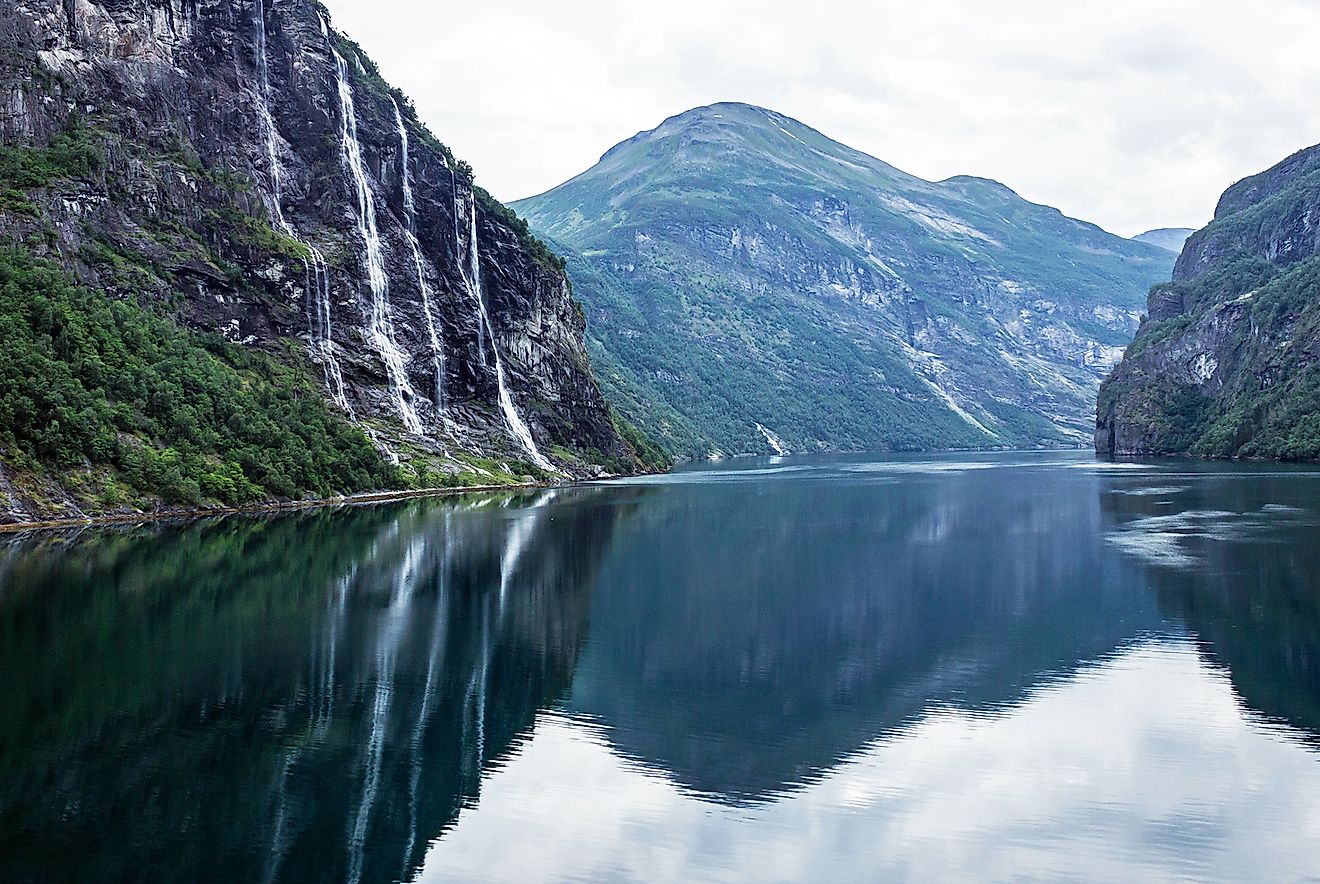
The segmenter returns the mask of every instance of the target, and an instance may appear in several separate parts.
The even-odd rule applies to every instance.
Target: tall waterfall
[[[467,272],[463,270],[461,223],[461,204],[454,170],[451,166],[450,170],[451,184],[451,192],[453,196],[453,211],[455,252],[454,256],[455,264],[459,267],[469,291],[469,295],[473,295],[473,288]],[[485,341],[485,323],[478,323],[478,359],[483,368],[488,366],[488,362]],[[475,250],[475,235],[473,239]]]
[[[352,409],[348,401],[341,367],[334,351],[331,320],[331,291],[328,267],[320,250],[298,237],[294,229],[283,213],[282,202],[284,173],[279,158],[277,130],[270,107],[270,87],[264,0],[255,0],[255,19],[257,46],[257,68],[259,91],[257,109],[264,131],[269,164],[271,193],[269,199],[269,210],[283,233],[299,242],[307,249],[309,256],[304,262],[308,303],[309,341],[311,348],[324,366],[327,385],[335,402],[351,415]]]
[[[470,218],[469,255],[470,270],[467,281],[470,287],[479,312],[480,324],[489,338],[495,364],[499,405],[509,429],[526,450],[535,465],[546,471],[556,471],[554,465],[541,454],[529,429],[519,413],[508,389],[503,361],[485,303],[478,244],[477,205],[474,193]]]
[[[308,296],[312,311],[312,326],[318,348],[326,371],[327,379],[334,400],[351,415],[352,409],[348,401],[342,370],[333,348],[331,317],[332,297],[328,265],[321,250],[309,243],[304,242],[310,257],[304,262],[308,278]]]
[[[422,432],[422,423],[412,403],[415,396],[407,376],[405,355],[395,341],[393,324],[389,302],[388,279],[384,265],[382,245],[376,219],[375,199],[367,176],[359,139],[353,92],[348,80],[348,65],[329,38],[328,28],[322,18],[321,25],[330,47],[336,66],[340,104],[340,140],[341,162],[354,181],[358,197],[356,217],[360,235],[365,243],[364,263],[372,298],[368,318],[368,335],[383,361],[398,410],[406,428],[413,433]]]
[[[265,0],[257,0],[254,8],[257,43],[256,67],[258,76],[259,94],[258,111],[263,124],[270,169],[271,191],[270,208],[280,227],[287,232],[291,228],[283,213],[282,204],[283,170],[279,161],[276,129],[270,109],[270,92],[265,13]]]
[[[437,326],[433,304],[435,293],[426,277],[420,243],[417,236],[416,209],[410,162],[410,140],[397,102],[391,97],[400,141],[403,193],[406,218],[406,234],[411,250],[423,303],[423,308],[431,347],[434,376],[434,386],[433,401],[438,410],[444,411],[445,406],[445,357]]]

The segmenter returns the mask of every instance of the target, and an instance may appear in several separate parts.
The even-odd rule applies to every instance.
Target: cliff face
[[[1173,281],[1150,291],[1147,317],[1125,358],[1101,389],[1096,432],[1096,451],[1105,455],[1185,453],[1214,456],[1252,456],[1306,459],[1320,456],[1320,261],[1320,149],[1314,146],[1293,156],[1271,169],[1235,185],[1223,195],[1212,223],[1189,239],[1175,267]]]
[[[584,322],[559,261],[528,235],[521,221],[473,185],[471,171],[434,138],[352,42],[328,27],[323,9],[309,0],[19,0],[0,7],[0,139],[14,147],[86,146],[100,157],[93,174],[42,174],[0,193],[0,237],[58,261],[87,286],[151,304],[191,328],[218,333],[245,347],[274,352],[293,346],[315,364],[329,400],[368,432],[386,456],[405,462],[420,458],[450,474],[464,469],[463,454],[481,454],[579,474],[602,462],[631,463],[631,452],[616,433],[589,367],[583,343]]]
[[[1167,275],[1175,257],[1165,249],[1126,240],[1023,199],[1001,183],[969,177],[927,182],[837,142],[785,115],[739,103],[690,110],[612,148],[593,169],[543,195],[515,204],[536,230],[564,249],[579,294],[590,312],[593,353],[604,385],[628,416],[684,453],[913,449],[1081,444],[1090,438],[1095,391],[1132,337],[1148,286]]]

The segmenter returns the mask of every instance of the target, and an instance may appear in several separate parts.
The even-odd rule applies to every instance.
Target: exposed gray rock
[[[585,461],[632,456],[615,431],[583,348],[584,321],[557,261],[520,229],[511,214],[473,186],[471,172],[421,126],[402,95],[391,91],[352,41],[322,27],[320,5],[306,0],[19,0],[0,7],[0,137],[5,144],[45,145],[71,127],[92,130],[108,161],[98,184],[58,182],[31,195],[38,217],[0,211],[0,235],[62,260],[79,278],[116,296],[154,301],[186,323],[244,345],[273,350],[292,340],[326,371],[327,392],[390,449],[406,445],[440,452],[451,446],[530,461],[498,396],[495,350],[479,315],[470,258],[474,228],[484,297],[513,407],[545,454],[560,446],[582,452]],[[357,146],[378,234],[386,307],[371,283],[371,248],[361,232],[362,194],[344,150],[346,122],[334,53],[343,55],[356,121]],[[394,103],[411,140],[406,169]],[[324,275],[309,256],[311,248],[324,255]],[[409,220],[421,257],[414,262]],[[410,185],[414,206],[405,205],[405,185]],[[409,412],[419,423],[407,431]]]

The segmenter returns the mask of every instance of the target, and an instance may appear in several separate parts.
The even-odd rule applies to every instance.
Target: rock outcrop
[[[6,146],[89,145],[102,159],[95,176],[49,178],[0,197],[0,237],[58,261],[86,285],[151,304],[189,327],[218,333],[235,343],[272,352],[293,348],[317,364],[328,399],[365,429],[388,457],[429,459],[452,473],[477,459],[523,462],[566,474],[592,474],[602,464],[632,464],[633,453],[616,432],[582,344],[585,324],[561,264],[512,213],[474,186],[472,173],[419,122],[405,97],[385,84],[374,65],[349,39],[328,27],[327,13],[315,0],[17,0],[0,8],[0,138]]]
[[[1320,146],[1297,153],[1272,169],[1234,185],[1222,197],[1211,224],[1188,239],[1170,283],[1155,287],[1149,295],[1148,314],[1124,359],[1100,390],[1095,448],[1103,455],[1185,454],[1306,459],[1320,457],[1320,249]]]

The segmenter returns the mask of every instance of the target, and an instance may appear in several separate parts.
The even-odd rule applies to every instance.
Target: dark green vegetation
[[[27,191],[60,179],[85,179],[97,174],[103,163],[103,155],[91,134],[75,117],[70,119],[67,131],[55,137],[47,147],[34,147],[0,144],[0,211],[36,216],[39,210],[27,199]]]
[[[386,465],[363,434],[327,408],[320,385],[294,361],[236,347],[217,337],[184,330],[170,320],[132,302],[114,300],[73,283],[59,267],[13,248],[0,249],[0,450],[7,465],[20,471],[83,470],[89,496],[110,508],[150,496],[175,504],[212,502],[240,504],[270,497],[289,498],[401,486],[398,471]]]
[[[1161,454],[1188,454],[1217,457],[1262,457],[1294,460],[1320,458],[1320,365],[1305,341],[1320,340],[1320,259],[1312,259],[1285,270],[1253,257],[1187,282],[1160,287],[1159,294],[1178,293],[1186,300],[1188,313],[1164,320],[1145,323],[1127,358],[1140,363],[1179,345],[1204,320],[1218,315],[1228,320],[1236,330],[1229,346],[1241,368],[1208,389],[1173,378],[1144,378],[1147,422],[1143,428],[1147,440],[1143,450]],[[1106,385],[1100,397],[1100,413],[1111,413],[1130,392],[1131,379]],[[1250,327],[1289,331],[1287,344],[1280,348],[1274,335],[1252,339],[1246,332]],[[1251,292],[1251,297],[1228,308],[1219,307],[1224,299]]]
[[[1168,273],[1173,257],[1164,249],[1125,240],[1022,199],[1002,184],[968,177],[926,183],[781,115],[745,105],[721,104],[680,115],[611,149],[593,169],[548,193],[513,206],[568,260],[569,273],[589,315],[588,346],[604,391],[625,415],[681,455],[770,451],[760,423],[791,449],[918,449],[1078,444],[1090,436],[1095,388],[1132,333],[1147,288]]]
[[[1097,448],[1103,453],[1144,453],[1307,460],[1320,458],[1320,257],[1316,256],[1315,214],[1320,206],[1320,150],[1302,151],[1271,170],[1237,184],[1224,195],[1212,224],[1189,239],[1173,282],[1155,287],[1149,295],[1150,314],[1122,363],[1100,392]]]

